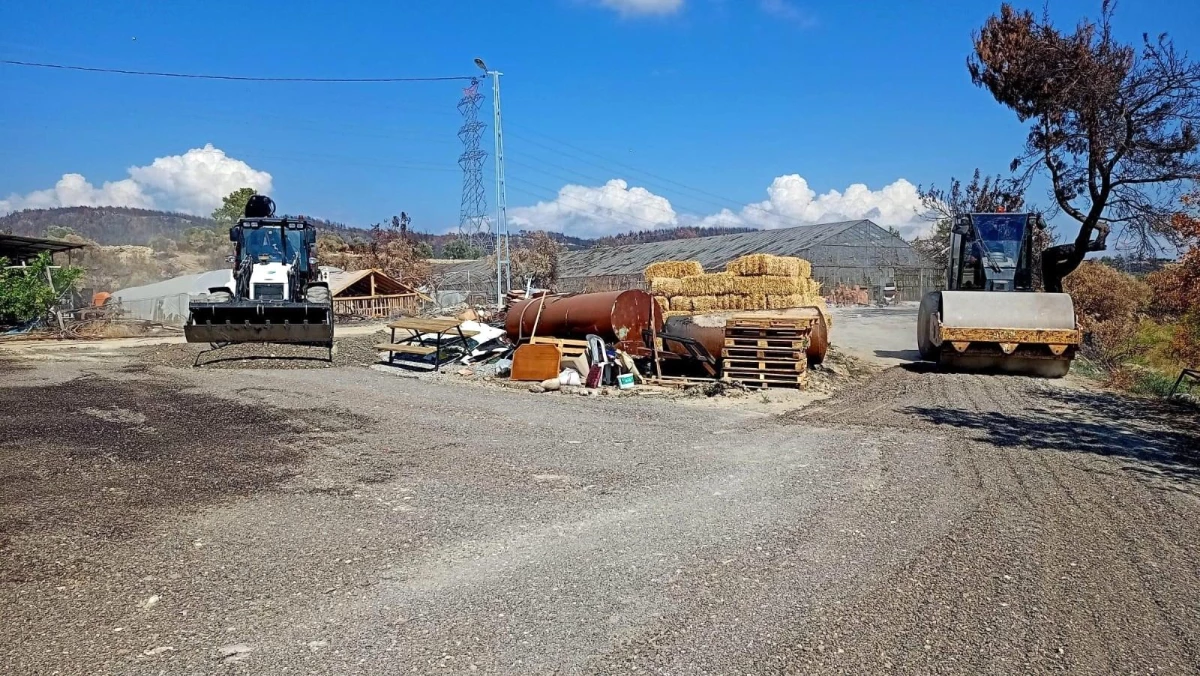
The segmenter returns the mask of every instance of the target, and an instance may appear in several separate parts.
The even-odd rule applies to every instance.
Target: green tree
[[[223,225],[231,225],[243,216],[246,205],[250,198],[257,193],[255,189],[248,187],[237,190],[222,198],[223,204],[211,214],[212,219]]]
[[[15,323],[20,324],[45,317],[62,296],[74,287],[83,272],[81,268],[65,266],[57,269],[52,269],[53,261],[49,253],[43,253],[36,258],[32,264],[24,267],[10,268],[6,259],[0,257],[0,323]]]
[[[76,234],[72,228],[64,226],[53,225],[46,228],[45,233],[45,237],[52,239],[56,239],[61,240],[66,238],[71,235]]]
[[[443,257],[450,259],[476,259],[481,257],[482,253],[478,248],[473,246],[466,239],[455,239],[443,246]]]
[[[428,259],[433,257],[434,254],[433,249],[429,243],[425,242],[418,242],[414,247],[414,255],[418,258]]]

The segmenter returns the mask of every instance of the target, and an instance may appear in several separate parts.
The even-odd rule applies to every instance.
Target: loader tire
[[[307,288],[305,294],[305,298],[308,303],[326,305],[330,303],[330,291],[328,286],[320,285],[314,285]]]
[[[934,321],[941,313],[941,294],[937,292],[930,292],[923,298],[919,307],[917,327],[917,338],[918,350],[922,360],[935,362],[939,361],[941,352],[940,346],[934,344],[932,336]]]

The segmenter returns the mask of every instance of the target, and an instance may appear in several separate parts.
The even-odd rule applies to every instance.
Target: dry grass
[[[795,257],[776,256],[768,254],[752,254],[737,258],[729,262],[726,267],[727,271],[738,276],[768,276],[791,277],[811,277],[811,265],[808,261]]]
[[[683,284],[681,279],[672,277],[651,277],[649,282],[651,293],[655,295],[671,297],[673,296],[684,295]]]
[[[644,270],[645,277],[648,281],[657,277],[678,278],[704,274],[703,266],[697,261],[662,261],[648,265]]]

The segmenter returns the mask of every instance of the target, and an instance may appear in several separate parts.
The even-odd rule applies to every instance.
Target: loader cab
[[[1032,290],[1032,231],[1044,227],[1040,215],[1011,213],[958,214],[952,228],[947,288],[951,290],[1024,291]]]
[[[235,243],[235,269],[243,263],[255,264],[278,263],[291,266],[306,277],[312,269],[313,251],[316,241],[316,230],[308,221],[283,218],[264,218],[260,219],[242,219],[230,229],[229,239]]]

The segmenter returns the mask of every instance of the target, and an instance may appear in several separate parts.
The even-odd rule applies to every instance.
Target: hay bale
[[[695,296],[691,297],[691,307],[694,312],[711,312],[721,309],[720,304],[721,302],[717,296],[713,295]]]
[[[718,297],[721,310],[741,310],[745,309],[745,297],[740,295],[732,294],[727,294]]]
[[[704,273],[702,265],[697,261],[663,261],[649,264],[644,270],[645,278],[649,281],[657,277],[674,278],[681,278],[694,275],[700,275]]]
[[[671,311],[686,312],[692,312],[692,297],[682,296],[674,296],[670,298],[669,305]]]
[[[811,273],[811,264],[807,261],[796,257],[778,256],[767,254],[752,254],[740,257],[728,262],[726,268],[728,272],[738,276],[769,276],[792,277],[809,277]]]
[[[670,310],[670,303],[668,298],[664,296],[655,296],[654,298],[656,302],[659,306],[661,311],[665,313]]]
[[[738,309],[749,310],[762,310],[767,309],[767,298],[766,294],[760,293],[741,294],[741,301],[742,307]]]
[[[670,297],[675,296],[684,295],[682,282],[679,278],[669,277],[652,277],[649,281],[651,293],[654,295]]]
[[[788,295],[805,293],[805,279],[797,277],[773,276],[753,276],[751,277],[731,277],[737,293],[744,295],[758,294],[765,295]]]
[[[788,294],[786,295],[766,295],[766,301],[767,309],[776,310],[799,307],[805,304],[805,297],[801,294]]]
[[[682,293],[689,296],[717,296],[735,292],[734,283],[736,278],[728,273],[716,273],[714,274],[704,274],[688,276],[681,279]]]

